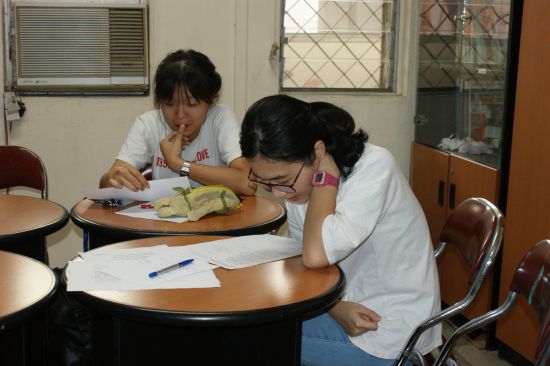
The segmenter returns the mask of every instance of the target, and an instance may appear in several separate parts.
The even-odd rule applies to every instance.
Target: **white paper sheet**
[[[126,209],[115,212],[117,214],[122,215],[139,218],[155,220],[166,221],[178,223],[182,223],[188,221],[187,217],[178,216],[166,217],[159,217],[155,209],[153,208],[142,208],[140,204],[136,206],[130,207]],[[152,205],[154,202],[149,202],[144,205]]]
[[[191,288],[209,288],[221,286],[213,271],[205,271],[196,273],[176,279],[159,282],[155,282],[152,280],[148,283],[139,283],[126,281],[102,272],[100,263],[90,263],[83,261],[70,261],[67,270],[67,291],[122,291],[133,290],[156,289]]]
[[[68,291],[117,290],[131,290],[161,288],[190,288],[219,287],[220,283],[215,276],[213,270],[216,265],[229,269],[236,269],[279,260],[302,254],[302,246],[300,242],[284,237],[265,234],[238,237],[191,245],[170,247],[166,245],[128,249],[94,250],[80,254],[83,260],[70,262],[67,269]],[[152,279],[148,277],[148,273],[162,269],[186,259],[193,258],[194,262],[186,266]]]
[[[175,192],[172,188],[177,187],[190,188],[188,177],[177,177],[175,178],[171,178],[149,181],[150,188],[143,191],[134,192],[125,187],[120,189],[116,188],[104,188],[92,190],[84,193],[84,196],[89,199],[98,200],[105,200],[114,199],[140,201],[153,201],[160,198],[173,195]]]
[[[196,258],[191,264],[151,279],[147,274],[170,266],[185,259],[189,259],[188,254],[183,251],[176,253],[173,248],[165,245],[160,246],[126,249],[102,250],[91,251],[81,254],[83,260],[70,261],[67,270],[67,291],[113,290],[131,290],[165,288],[190,288],[219,287],[220,283],[214,275],[213,269],[218,267]]]
[[[188,255],[195,258],[200,258],[228,269],[236,269],[279,260],[299,255],[301,254],[302,248],[301,242],[288,238],[275,235],[265,234],[263,235],[256,235],[244,236],[179,247],[174,247],[174,250],[182,251]]]

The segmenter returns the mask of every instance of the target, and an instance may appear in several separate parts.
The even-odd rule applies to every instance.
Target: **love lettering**
[[[192,162],[198,162],[210,158],[209,154],[208,149],[204,149],[199,151],[196,153],[196,159]],[[169,167],[166,161],[163,157],[157,155],[155,165],[158,167],[165,168]]]

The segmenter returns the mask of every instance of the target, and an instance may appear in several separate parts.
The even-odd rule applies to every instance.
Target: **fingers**
[[[357,325],[359,327],[369,331],[378,330],[378,323],[382,318],[373,310],[358,304],[360,308],[358,312],[359,317]]]
[[[148,182],[145,178],[140,172],[136,171],[129,171],[122,177],[124,186],[128,188],[133,191],[142,191],[149,186]]]
[[[371,319],[371,318],[360,315],[360,316],[356,324],[357,328],[363,329],[366,331],[373,331],[378,329],[378,320]]]
[[[178,132],[176,131],[171,131],[171,132],[167,134],[164,138],[164,140],[172,142],[175,140],[178,135]]]
[[[139,172],[137,172],[137,174],[132,173],[132,177],[131,180],[133,184],[137,189],[141,191],[147,189],[145,188],[149,188],[149,183],[145,177]]]
[[[149,183],[146,179],[139,171],[129,164],[124,162],[119,162],[114,165],[111,169],[109,173],[109,183],[112,187],[119,188],[126,187],[132,191],[141,191],[149,187]]]
[[[188,137],[184,135],[185,127],[183,124],[178,127],[176,138],[179,138],[183,147],[188,146],[190,142]]]
[[[371,309],[364,307],[362,308],[361,314],[363,317],[368,318],[374,321],[380,321],[381,317],[374,311]]]
[[[358,336],[368,331],[376,331],[378,328],[378,323],[381,318],[376,312],[358,303],[345,301],[340,301],[330,312],[331,316],[335,319],[350,336]]]
[[[121,188],[124,186],[117,180],[113,178],[110,178],[108,182],[109,184],[108,186],[120,189]]]
[[[130,175],[124,175],[120,174],[115,178],[111,179],[111,183],[113,187],[120,188],[125,187],[135,192],[139,191],[144,190],[144,186],[139,182],[139,180],[134,177]]]

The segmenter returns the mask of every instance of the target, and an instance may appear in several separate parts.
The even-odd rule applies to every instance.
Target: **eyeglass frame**
[[[305,161],[304,161],[296,176],[293,181],[290,185],[284,184],[276,184],[265,182],[263,182],[255,179],[251,179],[252,169],[251,167],[248,176],[249,181],[265,186],[268,191],[273,191],[271,190],[275,189],[280,192],[285,193],[296,193],[294,186],[299,178],[300,174],[303,169],[305,165]]]

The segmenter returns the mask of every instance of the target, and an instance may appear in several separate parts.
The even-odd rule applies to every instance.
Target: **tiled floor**
[[[457,341],[453,351],[458,366],[513,366],[512,364],[503,360],[498,357],[497,351],[487,351],[483,349],[484,345],[483,335],[473,340],[472,340],[467,337],[463,337]],[[454,329],[452,325],[444,322],[443,332],[446,337],[450,336],[450,335]]]

